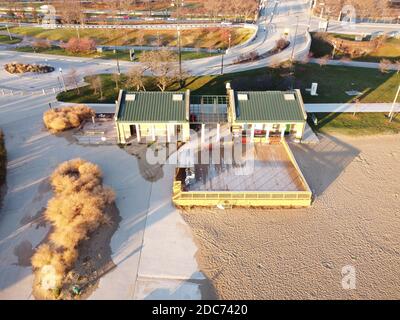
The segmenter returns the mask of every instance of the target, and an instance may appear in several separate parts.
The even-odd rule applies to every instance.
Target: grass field
[[[16,48],[16,51],[33,53],[33,52],[45,54],[61,55],[77,57],[95,58],[104,59],[118,59],[126,61],[130,61],[129,52],[128,50],[117,50],[115,54],[113,51],[94,52],[89,54],[79,53],[72,53],[67,51],[62,48],[53,46],[53,47],[46,49],[34,49],[31,47],[25,46],[27,47],[22,47]],[[186,52],[182,51],[182,60],[191,60],[203,58],[212,56],[216,55],[215,53],[195,52]],[[138,61],[142,52],[137,50],[135,52],[136,57],[134,61]]]
[[[0,128],[0,187],[4,184],[6,177],[6,163],[7,159],[5,146],[4,137],[2,130]]]
[[[19,38],[14,38],[11,40],[8,35],[0,35],[0,44],[16,44],[21,42],[23,40]]]
[[[173,46],[177,46],[177,32],[174,30],[122,30],[116,29],[111,32],[100,29],[84,29],[79,31],[80,38],[87,37],[94,39],[98,45],[107,45],[111,46],[115,45],[119,46],[124,45],[142,45],[147,46],[152,45]],[[224,49],[228,48],[229,40],[226,33],[226,29],[219,28],[211,29],[203,28],[205,29],[183,30],[181,34],[181,38],[182,46],[186,47],[219,48]],[[78,37],[78,31],[71,29],[61,29],[51,30],[35,27],[12,27],[10,32],[24,36],[29,36],[42,39],[54,40],[67,42],[71,38]],[[231,32],[231,45],[233,46],[241,43],[250,38],[254,31],[250,29],[240,28],[233,28],[228,30]]]
[[[332,66],[320,66],[312,64],[300,64],[295,67],[295,88],[301,88],[305,103],[339,103],[350,102],[355,98],[349,96],[344,92],[352,90],[363,92],[359,102],[372,103],[376,102],[389,103],[393,101],[400,79],[400,75],[394,72],[383,74],[379,70],[369,69]],[[222,94],[226,93],[225,84],[230,81],[233,88],[239,90],[287,90],[291,84],[290,70],[284,68],[272,69],[262,68],[254,70],[223,75],[191,77],[186,80],[182,90],[189,89],[195,94]],[[59,94],[58,99],[63,101],[76,102],[99,102],[99,95],[93,95],[93,90],[89,87],[85,87],[78,96],[74,90]],[[104,102],[114,103],[117,95],[115,84],[110,75],[102,75],[105,98]],[[305,89],[311,87],[312,82],[319,82],[318,97],[312,97]],[[146,90],[157,90],[152,78],[147,78]],[[166,90],[173,91],[181,90],[176,82]],[[120,87],[128,89],[125,84],[125,78],[122,74]]]
[[[367,55],[361,57],[353,58],[352,60],[356,61],[375,62],[379,62],[383,59],[388,59],[394,62],[400,59],[400,39],[391,38],[387,39],[381,47]],[[322,57],[328,55],[332,56],[334,47],[328,42],[321,39],[316,38],[314,33],[312,39],[311,51],[316,59],[317,58]],[[355,35],[345,35],[337,34],[333,37],[348,40],[355,40]],[[333,58],[340,59],[346,56],[337,52]],[[357,43],[355,41],[355,46]]]
[[[396,134],[400,133],[400,117],[396,118],[390,123],[385,113],[359,113],[354,116],[350,113],[343,113],[339,114],[331,113],[317,113],[315,114],[318,119],[318,124],[316,127],[317,130],[324,133],[337,133],[356,136],[382,134]]]

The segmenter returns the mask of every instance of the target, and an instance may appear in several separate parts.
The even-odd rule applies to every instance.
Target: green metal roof
[[[288,92],[276,91],[257,91],[253,92],[236,92],[235,96],[236,112],[236,122],[251,122],[255,123],[260,122],[300,122],[305,121],[305,118],[301,101],[296,92],[292,91]]]
[[[148,122],[152,123],[157,122],[187,122],[186,113],[186,94],[183,92],[123,92],[117,116],[117,121],[124,122]],[[178,96],[182,96],[182,100],[178,101],[174,101],[174,96]]]

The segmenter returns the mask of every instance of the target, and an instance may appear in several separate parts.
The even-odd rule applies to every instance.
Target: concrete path
[[[328,65],[336,66],[355,67],[363,68],[376,69],[380,69],[380,63],[368,62],[353,61],[333,60],[329,60],[325,63]],[[392,64],[386,69],[390,70],[399,71],[400,69],[400,65]],[[311,63],[318,64],[320,63],[320,59],[316,58],[309,59],[310,64]]]
[[[197,249],[191,235],[191,230],[184,221],[178,210],[174,207],[171,201],[172,193],[172,188],[166,187],[171,185],[175,175],[175,166],[167,164],[164,168],[164,177],[152,185],[149,210],[148,210],[142,250],[134,299],[158,299],[162,298],[173,299],[206,299],[211,297],[202,295],[202,288],[208,284],[204,276],[199,270],[195,258]]]
[[[315,132],[314,132],[308,123],[306,121],[306,124],[304,134],[301,143],[306,144],[315,144],[319,143],[320,140],[319,139]]]
[[[329,113],[333,112],[340,113],[351,113],[358,112],[356,113],[365,112],[390,112],[392,108],[392,104],[388,103],[371,103],[367,104],[361,103],[358,104],[354,103],[339,103],[335,104],[333,103],[329,104],[325,104],[321,103],[322,104],[305,104],[306,111],[310,113],[314,112]],[[394,109],[395,113],[400,111],[400,103],[396,103]]]
[[[201,298],[199,286],[186,283],[185,279],[201,279],[195,258],[196,249],[187,226],[171,204],[170,194],[172,187],[173,171],[166,171],[163,179],[156,183],[149,182],[141,176],[137,159],[116,146],[81,146],[66,138],[51,135],[43,128],[42,115],[51,101],[56,106],[55,96],[41,96],[0,97],[0,127],[4,130],[8,154],[7,177],[7,191],[0,212],[0,299],[32,299],[32,285],[33,277],[29,259],[34,249],[46,237],[50,226],[41,224],[41,214],[52,194],[48,184],[48,178],[52,171],[63,161],[78,157],[84,158],[97,164],[102,168],[104,175],[104,183],[112,187],[117,193],[116,203],[122,220],[110,243],[115,268],[101,278],[97,290],[92,294],[91,299],[127,299],[152,297],[170,298],[172,292],[177,293],[173,296],[196,299]],[[137,283],[139,268],[142,275],[148,275],[160,280],[164,275],[171,276],[164,281],[152,281],[147,285]],[[172,248],[171,256],[167,256],[166,243]],[[143,238],[146,225],[150,229]],[[164,274],[157,274],[161,270],[166,270]],[[169,270],[175,270],[175,274],[170,274]],[[180,280],[178,285],[176,279]]]

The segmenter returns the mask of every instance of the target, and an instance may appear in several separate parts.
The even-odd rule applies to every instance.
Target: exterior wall
[[[286,128],[285,129],[286,132],[289,125],[291,127],[291,131],[295,131],[295,138],[301,140],[303,136],[305,127],[305,122],[300,122],[302,123],[267,123],[263,124],[257,123],[250,123],[246,124],[240,123],[235,123],[232,125],[232,129],[233,133],[241,134],[241,131],[247,126],[255,127],[260,130],[265,130],[270,129],[270,133],[275,132],[281,132],[282,128]],[[278,128],[274,129],[274,126],[278,126]]]
[[[167,127],[170,126],[170,134],[172,142],[177,140],[176,133],[176,127],[177,125],[181,126],[181,130],[182,140],[186,142],[190,137],[190,128],[189,123],[177,123],[173,124],[169,123],[118,123],[117,121],[117,125],[118,143],[125,144],[131,137],[131,131],[130,126],[136,126],[136,128],[139,128],[139,133],[141,142],[152,141],[153,137],[153,127],[154,129],[154,133],[156,138],[164,138],[167,142]]]

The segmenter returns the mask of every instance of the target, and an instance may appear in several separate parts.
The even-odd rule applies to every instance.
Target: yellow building
[[[301,94],[298,90],[285,92],[276,91],[236,92],[227,85],[227,95],[214,96],[210,95],[191,95],[190,91],[183,92],[129,92],[121,91],[118,98],[115,116],[118,138],[118,143],[125,144],[135,140],[143,143],[155,141],[171,143],[179,141],[186,142],[190,140],[190,128],[200,132],[202,143],[207,140],[207,129],[212,128],[216,130],[216,136],[219,137],[221,125],[228,126],[235,137],[241,137],[245,140],[267,142],[273,137],[282,138],[287,134],[300,141],[303,136],[307,116]]]
[[[307,116],[301,94],[299,90],[285,92],[277,91],[236,92],[230,89],[228,91],[229,98],[228,117],[232,127],[232,131],[236,136],[240,135],[252,141],[262,141],[269,142],[271,137],[279,137],[283,138],[286,135],[290,135],[300,141],[303,137]]]
[[[115,117],[118,143],[125,144],[135,139],[139,142],[162,141],[169,142],[184,141],[188,141],[190,136],[189,115],[190,92],[181,93],[165,92],[127,92],[121,90],[119,96],[117,103]]]

